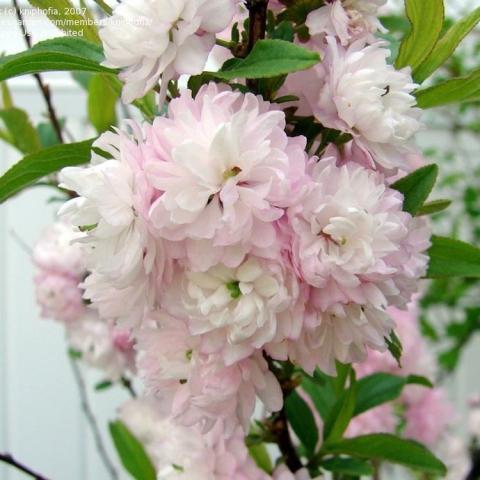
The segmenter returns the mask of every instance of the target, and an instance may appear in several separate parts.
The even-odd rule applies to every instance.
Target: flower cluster
[[[280,105],[253,93],[212,82],[203,85],[196,94],[175,84],[165,114],[142,126],[130,120],[125,129],[110,130],[98,139],[89,166],[65,168],[60,175],[61,187],[76,193],[60,212],[73,226],[88,274],[82,284],[85,296],[105,324],[127,330],[137,349],[136,367],[146,386],[148,399],[124,407],[125,422],[145,440],[161,478],[263,479],[265,475],[249,461],[243,443],[258,398],[270,413],[282,408],[284,392],[271,367],[287,360],[310,373],[317,367],[332,374],[336,360],[346,363],[366,361],[369,349],[384,352],[396,321],[389,315],[392,307],[405,308],[426,270],[429,235],[428,223],[403,211],[403,195],[391,187],[392,178],[409,169],[410,140],[420,126],[409,70],[398,71],[386,61],[388,51],[373,36],[381,27],[375,13],[383,0],[336,0],[310,13],[306,23],[310,31],[309,46],[319,52],[323,61],[310,70],[290,75],[282,88],[298,97],[293,103],[294,115],[313,117],[326,128],[337,130],[347,141],[340,144],[293,134],[288,116]],[[115,22],[101,30],[108,65],[121,68],[125,102],[144,95],[161,80],[162,102],[171,79],[202,72],[216,35],[230,24],[238,2],[231,0],[125,1],[116,7],[113,16],[125,19],[120,29]],[[86,345],[100,333],[84,324],[78,345]],[[108,354],[100,347],[90,350],[95,362],[107,361]],[[295,478],[281,467],[274,476],[280,480]],[[153,20],[150,26],[139,27],[138,17]],[[308,478],[307,472],[299,472],[296,478]]]
[[[47,229],[37,243],[33,251],[33,261],[38,271],[35,277],[36,295],[43,317],[59,321],[64,325],[69,348],[81,357],[82,361],[87,365],[101,370],[107,379],[117,381],[129,370],[134,369],[134,352],[130,332],[115,326],[113,322],[101,319],[96,311],[89,308],[83,298],[82,281],[87,274],[83,249],[75,241],[76,236],[69,225],[64,222],[57,222]]]

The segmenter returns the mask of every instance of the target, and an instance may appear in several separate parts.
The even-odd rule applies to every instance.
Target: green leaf
[[[336,396],[332,377],[325,376],[322,382],[317,378],[304,375],[302,379],[301,387],[309,396],[312,400],[318,412],[324,421],[325,420],[336,401]]]
[[[432,164],[420,168],[405,177],[400,179],[390,186],[404,195],[404,211],[408,212],[413,215],[415,215],[423,205],[425,201],[428,197],[436,181],[438,173],[438,165]]]
[[[16,54],[10,55],[0,58],[0,81],[23,75],[51,71],[85,71],[110,73],[115,74],[116,70],[110,69],[101,65],[104,59],[103,52],[100,46],[94,44],[82,39],[69,37],[60,37],[37,43],[32,49]]]
[[[143,446],[128,429],[122,422],[117,420],[109,423],[109,429],[115,446],[121,461],[126,470],[131,474],[134,479],[139,480],[156,480],[156,472],[154,467]]]
[[[32,124],[26,112],[17,108],[13,107],[5,110],[0,110],[0,119],[4,124],[10,135],[11,140],[11,144],[24,154],[36,152],[41,149],[41,144],[39,134]]]
[[[415,470],[436,475],[444,475],[446,472],[446,466],[437,458],[424,446],[417,442],[410,440],[402,439],[390,434],[371,434],[343,440],[335,444],[330,444],[326,449],[329,453],[334,453],[351,455],[357,457],[381,461],[385,461],[396,464],[402,465]]]
[[[395,63],[396,68],[402,68],[410,65],[414,69],[420,65],[430,53],[436,44],[442,30],[444,18],[444,9],[443,0],[405,0],[406,13],[411,25],[411,29],[409,33],[403,40],[400,46],[398,56]]]
[[[72,348],[69,348],[68,351],[68,356],[73,360],[78,360],[82,358],[82,352],[76,350]]]
[[[427,275],[428,278],[469,277],[474,278],[480,278],[480,249],[467,243],[454,239],[437,236],[433,236],[431,240],[432,244],[428,252],[430,259]]]
[[[374,474],[374,470],[372,466],[366,461],[354,458],[342,457],[335,457],[323,461],[320,465],[325,470],[340,474],[354,476],[369,476]]]
[[[352,384],[348,390],[342,394],[340,396],[328,415],[324,425],[324,437],[325,441],[336,441],[340,439],[347,428],[350,421],[354,413],[356,401],[357,389],[353,373],[351,377]]]
[[[229,81],[238,78],[249,78],[253,79],[274,77],[287,74],[293,72],[310,68],[320,61],[319,54],[302,47],[286,41],[285,40],[261,40],[257,42],[248,56],[244,59],[232,59],[226,62],[219,72],[205,72],[211,75],[218,78]]]
[[[105,381],[98,382],[94,387],[96,391],[102,391],[108,389],[113,386],[113,382],[109,380],[103,380]]]
[[[431,215],[442,211],[446,209],[450,206],[452,202],[447,199],[439,199],[426,203],[422,206],[420,208],[417,212],[417,216],[427,215]]]
[[[265,444],[261,442],[260,444],[252,445],[248,447],[249,454],[254,460],[257,466],[262,470],[269,474],[271,474],[273,467],[271,459]]]
[[[95,24],[88,21],[87,11],[76,7],[68,0],[28,0],[31,5],[45,13],[54,25],[68,34],[72,32],[77,32],[78,36],[73,38],[83,37],[96,43],[100,43],[100,39],[98,35],[97,29]]]
[[[416,376],[402,377],[386,373],[375,373],[359,380],[357,384],[357,398],[354,412],[354,416],[361,414],[384,403],[392,401],[398,398],[402,392],[403,388],[408,384],[417,384],[425,386],[431,386],[431,383],[426,378]]]
[[[1,82],[0,85],[2,97],[2,108],[7,109],[13,108],[14,106],[12,96],[8,86],[6,82]]]
[[[413,72],[414,80],[420,83],[426,79],[440,67],[444,64],[447,59],[452,55],[460,43],[473,28],[477,25],[480,20],[480,6],[452,25],[449,29],[437,43],[427,58]]]
[[[398,366],[401,367],[401,359],[403,352],[403,347],[400,340],[393,329],[389,337],[386,337],[385,340],[387,344],[388,349],[394,358],[397,362]]]
[[[32,184],[36,181],[67,166],[81,165],[87,163],[90,159],[90,153],[92,144],[94,140],[93,139],[82,142],[62,145],[57,145],[27,156],[11,167],[0,179],[0,204],[9,198]]]
[[[447,80],[431,87],[419,90],[415,94],[417,99],[417,103],[420,108],[424,109],[436,107],[453,103],[459,103],[476,100],[480,99],[480,69],[476,69],[467,75],[462,77],[458,77]]]
[[[119,97],[118,93],[111,85],[110,79],[106,75],[100,74],[96,74],[89,80],[88,95],[88,114],[91,122],[99,134],[107,130],[116,124],[117,119],[116,114],[116,105]]]
[[[285,401],[285,407],[287,418],[295,433],[306,449],[309,456],[313,456],[319,439],[318,429],[312,412],[304,400],[300,397],[296,391],[292,391]]]

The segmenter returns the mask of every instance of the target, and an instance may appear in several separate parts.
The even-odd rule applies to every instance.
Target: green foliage
[[[32,49],[16,54],[10,55],[0,58],[0,81],[2,81],[19,76],[36,73],[51,71],[82,71],[112,73],[117,72],[101,65],[104,59],[101,47],[85,40],[69,37],[61,37],[37,43]]]
[[[429,278],[462,277],[471,277],[480,278],[480,249],[467,243],[457,240],[449,238],[437,236],[432,236],[432,245],[428,252],[430,260],[427,276]]]
[[[287,41],[286,40],[262,40],[257,42],[248,56],[244,59],[239,59],[235,58],[227,61],[219,72],[207,72],[208,74],[220,79],[228,81],[240,78],[247,78],[254,79],[275,77],[297,71],[307,69],[311,67],[320,61],[319,54]]]
[[[320,465],[325,470],[339,474],[354,476],[369,476],[374,474],[374,470],[370,463],[360,459],[347,457],[335,457],[324,460]]]
[[[107,75],[97,74],[90,79],[88,86],[88,114],[91,122],[99,134],[105,131],[116,124],[117,120],[116,113],[116,106],[119,96],[119,92],[112,88],[111,82]]]
[[[453,24],[438,42],[428,56],[413,72],[414,80],[420,83],[426,79],[448,60],[454,52],[460,43],[473,28],[477,25],[480,20],[480,6],[463,18]]]
[[[357,390],[354,371],[352,370],[350,387],[345,392],[337,394],[338,398],[329,413],[325,421],[324,428],[324,441],[335,441],[340,439],[347,428],[355,410]]]
[[[41,143],[39,135],[37,131],[30,121],[28,114],[24,111],[14,107],[0,110],[0,119],[3,123],[8,133],[9,143],[16,148],[22,153],[26,154],[38,151],[41,147]]]
[[[408,175],[400,179],[390,186],[391,188],[396,189],[404,195],[404,205],[403,209],[413,215],[415,215],[422,207],[425,201],[428,197],[434,186],[438,175],[438,167],[434,163],[420,168]]]
[[[78,8],[69,0],[28,0],[31,5],[45,12],[54,25],[67,33],[76,32],[82,37],[96,43],[100,43],[100,39],[98,33],[95,23],[88,22],[89,17],[86,9]]]
[[[403,351],[403,347],[401,341],[396,334],[394,330],[390,334],[390,336],[385,338],[387,345],[389,351],[393,357],[396,361],[399,367],[401,367],[401,359]]]
[[[418,216],[426,215],[430,215],[444,211],[446,209],[451,205],[452,201],[445,199],[438,199],[440,200],[435,200],[424,204],[420,207],[416,214]]]
[[[262,470],[269,474],[272,474],[273,467],[270,456],[266,447],[265,443],[258,443],[260,444],[250,445],[248,448],[249,454],[254,460],[257,466]]]
[[[38,180],[67,166],[81,165],[87,163],[90,159],[90,153],[93,140],[88,140],[82,142],[63,145],[57,145],[26,156],[21,160],[10,168],[0,179],[0,204],[9,198]]]
[[[113,382],[109,380],[106,380],[99,382],[94,386],[95,391],[103,391],[108,389],[112,387],[113,386]]]
[[[285,400],[285,409],[288,420],[293,430],[305,448],[309,457],[313,456],[319,439],[319,436],[315,421],[313,414],[307,404],[299,395],[296,391],[292,391]]]
[[[326,451],[330,453],[350,455],[356,457],[388,462],[405,466],[413,470],[436,475],[444,475],[446,472],[446,468],[443,463],[430,452],[426,447],[415,441],[402,439],[393,435],[387,434],[371,434],[343,440],[334,444],[330,444],[326,447]]]
[[[156,473],[155,468],[142,445],[122,422],[118,420],[114,422],[110,422],[109,427],[110,433],[120,459],[124,467],[132,476],[135,480],[156,480]]]
[[[480,100],[480,69],[476,69],[465,76],[449,79],[425,89],[418,90],[416,93],[417,103],[419,107],[425,109],[442,106],[453,103],[471,102]]]
[[[313,402],[322,419],[325,420],[336,401],[336,395],[334,385],[334,379],[328,376],[317,369],[313,377],[306,375],[303,376],[301,385],[303,390],[307,393]]]
[[[400,45],[398,56],[395,63],[396,68],[400,68],[410,66],[414,69],[417,68],[430,53],[434,47],[440,35],[442,29],[444,18],[444,9],[443,0],[405,0],[406,13],[411,25],[411,29]]]
[[[386,373],[375,373],[359,380],[357,384],[357,396],[355,408],[353,415],[355,416],[382,404],[395,400],[400,396],[404,387],[409,384],[415,384],[433,387],[429,380],[423,377],[412,376],[402,377]]]

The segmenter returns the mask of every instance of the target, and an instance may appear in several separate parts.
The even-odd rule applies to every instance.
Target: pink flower
[[[85,313],[85,306],[82,297],[82,292],[79,287],[79,279],[60,273],[43,270],[38,273],[35,277],[36,295],[37,302],[41,308],[43,317],[57,320],[63,322],[72,322],[77,320]]]
[[[304,137],[291,138],[285,134],[285,114],[253,94],[243,94],[220,88],[213,83],[202,88],[195,98],[187,91],[170,103],[168,117],[158,117],[147,133],[147,167],[150,181],[160,193],[151,210],[151,220],[161,236],[170,240],[187,240],[187,249],[194,249],[195,254],[188,258],[217,255],[202,270],[221,262],[235,268],[252,248],[270,249],[275,246],[275,230],[272,223],[283,215],[283,209],[291,204],[298,195],[299,187],[303,179],[306,159]]]
[[[402,194],[385,186],[383,176],[352,162],[338,167],[333,158],[325,158],[312,166],[312,182],[308,192],[297,205],[290,208],[288,213],[295,235],[293,242],[294,259],[305,281],[318,289],[313,296],[317,307],[324,311],[339,303],[370,304],[376,308],[384,308],[388,305],[405,305],[415,290],[418,278],[425,273],[427,258],[423,252],[429,247],[429,234],[426,224],[402,211]]]
[[[324,6],[311,12],[307,18],[306,24],[309,29],[310,34],[315,36],[320,35],[336,36],[340,41],[341,45],[345,46],[357,40],[364,42],[371,42],[375,40],[374,33],[378,30],[384,31],[377,16],[377,11],[379,7],[386,3],[386,0],[334,0],[329,2]]]
[[[407,408],[405,413],[406,423],[405,436],[414,439],[431,447],[436,445],[440,438],[444,433],[454,420],[454,410],[447,398],[445,393],[442,389],[436,388],[434,389],[424,389],[422,396],[411,403],[407,403]]]
[[[217,265],[205,272],[179,271],[171,285],[164,293],[163,307],[174,315],[187,316],[190,334],[201,337],[201,351],[206,354],[215,353],[221,354],[226,365],[230,365],[249,356],[275,338],[279,341],[284,338],[299,335],[303,316],[303,303],[298,282],[289,263],[280,258],[275,260],[265,260],[258,257],[250,256],[237,268],[229,268],[222,264]]]

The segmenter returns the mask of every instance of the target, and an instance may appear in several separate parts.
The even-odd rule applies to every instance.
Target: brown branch
[[[12,455],[8,453],[0,453],[0,461],[8,464],[12,466],[26,474],[38,480],[48,480],[46,477],[37,473],[30,468],[21,463],[14,459]]]
[[[247,54],[252,50],[256,42],[265,38],[267,19],[268,0],[246,0],[246,5],[249,11],[249,34],[247,50]],[[247,79],[247,86],[253,91],[258,91],[258,81],[253,79]]]
[[[41,75],[37,73],[34,76],[44,99],[48,110],[48,114],[59,141],[64,144],[62,129],[52,102],[49,86],[43,82]],[[32,49],[32,43],[31,36],[26,27],[21,10],[18,4],[17,0],[12,0],[15,9],[16,15],[28,48]]]
[[[267,425],[283,456],[286,465],[293,474],[304,467],[298,455],[290,435],[285,408],[285,401],[289,394],[298,386],[298,382],[288,374],[280,369],[271,358],[264,354],[264,357],[269,365],[269,369],[273,372],[280,384],[283,396],[283,406],[281,410],[273,415],[267,423]]]

